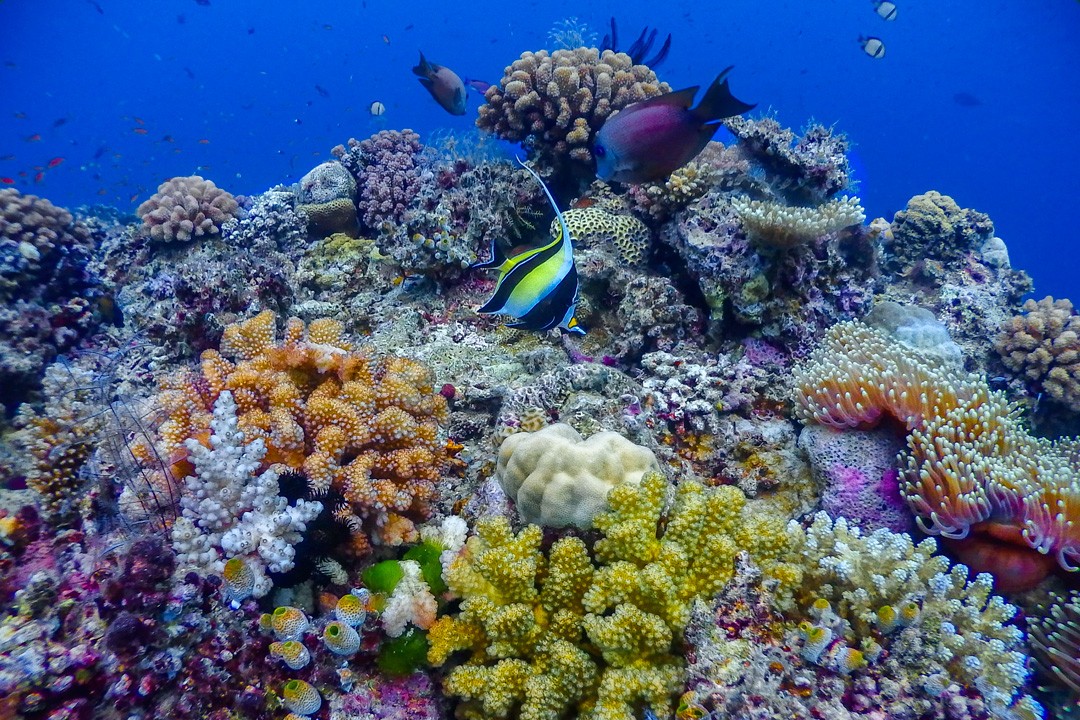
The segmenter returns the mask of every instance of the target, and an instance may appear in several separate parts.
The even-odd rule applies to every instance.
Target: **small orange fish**
[[[145,128],[141,127],[135,127],[137,128],[133,128],[133,132],[136,134],[142,135],[146,135],[149,131]]]
[[[27,142],[36,142],[41,141],[41,134],[35,133],[25,138]]]
[[[12,185],[16,182],[13,178],[7,177],[0,177],[0,183],[2,183],[8,185]]]
[[[210,144],[210,140],[205,138],[203,138],[198,140],[198,143],[206,145],[206,144]]]
[[[134,203],[138,198],[139,197],[139,193],[135,193],[130,196],[129,201],[130,203]]]
[[[97,195],[102,196],[103,196],[107,194],[107,190],[103,188],[102,188],[97,191]]]
[[[53,157],[47,164],[47,168],[54,168],[58,166],[64,162],[64,157]]]
[[[133,118],[136,123],[140,125],[144,125],[145,124],[144,120],[139,117],[135,116]]]
[[[181,148],[177,147],[176,147],[171,151],[175,154],[177,154],[181,152]]]
[[[162,141],[170,143],[174,142],[174,138],[170,135],[167,135],[163,136]]]
[[[33,180],[35,183],[39,183],[43,181],[44,177],[45,177],[44,172],[40,171],[34,175]]]

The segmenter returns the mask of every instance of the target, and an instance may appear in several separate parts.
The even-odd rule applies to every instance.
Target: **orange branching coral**
[[[280,344],[276,340],[274,313],[266,311],[254,318],[225,328],[220,352],[211,350],[203,353],[201,374],[177,376],[167,381],[161,399],[169,418],[158,431],[168,455],[174,461],[184,458],[183,440],[206,437],[213,405],[221,391],[230,390],[237,405],[238,425],[249,442],[261,437],[267,449],[264,464],[278,463],[303,472],[314,495],[333,493],[343,499],[333,514],[354,531],[353,550],[366,551],[368,530],[376,543],[395,544],[418,539],[414,522],[428,518],[437,483],[451,463],[445,442],[440,439],[440,426],[449,416],[445,398],[434,390],[432,372],[419,362],[399,357],[376,358],[363,350],[354,350],[342,337],[342,324],[325,318],[308,324],[290,317]]]
[[[867,428],[890,416],[906,427],[908,449],[899,459],[904,474],[903,493],[923,530],[957,540],[974,535],[995,542],[993,549],[971,543],[957,549],[962,560],[975,567],[985,564],[1005,587],[1026,587],[1045,575],[1054,559],[1065,570],[1076,570],[1080,555],[1080,458],[1075,441],[1051,442],[1029,435],[1022,425],[1015,410],[1002,393],[991,391],[983,378],[954,369],[935,356],[910,348],[861,323],[842,323],[831,328],[823,342],[795,376],[797,411],[804,420],[839,428]],[[1028,552],[1008,554],[1008,548],[1036,549],[1044,558]]]

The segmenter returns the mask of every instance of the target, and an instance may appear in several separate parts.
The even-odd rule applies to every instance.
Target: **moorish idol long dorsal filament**
[[[503,314],[513,316],[517,321],[507,327],[544,331],[556,328],[580,334],[585,333],[574,316],[578,289],[578,277],[573,255],[572,238],[564,217],[545,183],[535,171],[518,158],[518,162],[533,176],[543,189],[558,218],[559,227],[555,235],[548,243],[507,258],[496,241],[492,241],[491,260],[471,266],[477,269],[498,269],[500,274],[493,296],[477,311],[484,314]]]

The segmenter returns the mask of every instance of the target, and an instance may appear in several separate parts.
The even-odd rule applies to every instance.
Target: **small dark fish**
[[[333,26],[330,24],[323,24],[322,27],[324,30],[329,31],[333,29]]]
[[[137,116],[134,116],[133,119],[138,125],[145,125],[145,121],[141,118]]]
[[[121,309],[114,296],[110,294],[104,294],[97,299],[97,308],[99,316],[104,322],[111,324],[117,327],[122,327],[124,321]],[[103,190],[98,193],[104,196],[105,192]]]
[[[16,68],[17,64],[13,61],[8,60],[4,62],[5,67],[10,68]]]
[[[487,90],[491,87],[491,84],[481,80],[469,79],[471,80],[465,80],[465,84],[471,87],[481,94],[485,94]]]
[[[94,7],[97,12],[102,15],[105,14],[103,9],[98,3],[93,0],[87,0],[90,5]]]
[[[859,43],[864,52],[872,58],[879,59],[885,57],[885,47],[881,39],[876,37],[869,37],[859,36]]]
[[[136,127],[132,129],[133,133],[140,135],[146,135],[149,131],[143,127]]]
[[[52,128],[58,128],[62,126],[68,122],[68,120],[66,117],[62,117],[55,120],[52,124]]]
[[[0,156],[0,161],[8,161],[16,159],[16,155],[14,154],[6,154],[2,156]]]
[[[186,22],[186,17],[182,14],[178,14],[176,18],[177,25],[178,24],[185,24]]]
[[[97,160],[104,156],[108,151],[108,145],[101,145],[95,153],[93,157],[94,160]]]
[[[388,45],[390,44],[390,39],[388,35],[384,34],[382,37],[383,42]]]
[[[35,133],[25,138],[26,142],[36,142],[41,141],[42,137],[39,133]]]
[[[27,119],[28,115],[24,112],[18,111],[14,113],[14,117],[17,119]]]
[[[411,24],[406,25],[404,29],[405,31],[409,31],[413,29],[414,29],[414,24],[409,23]]]
[[[982,102],[979,98],[968,92],[958,92],[953,95],[954,102],[959,105],[965,107],[974,107],[981,106]]]
[[[897,5],[889,0],[875,0],[873,4],[876,13],[883,19],[887,21],[892,21],[896,19],[897,15]]]
[[[211,3],[210,0],[195,0],[195,4],[202,6],[210,6]]]
[[[251,35],[255,34],[256,31],[254,27],[249,27],[247,30],[247,35]]]
[[[690,108],[698,91],[697,86],[655,97],[630,105],[607,120],[598,132],[593,152],[597,162],[597,175],[601,180],[627,183],[640,183],[663,179],[696,157],[712,138],[720,126],[719,120],[749,112],[755,105],[742,102],[733,96],[728,86],[727,76],[733,67],[728,67],[717,76],[696,107]]]
[[[324,88],[317,84],[314,86],[317,93],[321,96],[325,98],[330,96],[330,93]]]
[[[194,73],[189,67],[185,66],[183,69],[185,73],[189,78],[190,79],[195,79],[195,76],[196,77]]]
[[[165,135],[162,137],[162,141],[165,142],[170,143],[174,142],[174,140],[173,136],[169,135]]]
[[[436,101],[448,112],[454,115],[464,115],[466,111],[466,92],[464,84],[459,76],[450,69],[428,62],[421,51],[419,64],[411,69],[419,77],[419,81],[429,92]]]
[[[45,175],[43,171],[39,171],[34,175],[33,180],[36,183],[41,183],[44,179]]]

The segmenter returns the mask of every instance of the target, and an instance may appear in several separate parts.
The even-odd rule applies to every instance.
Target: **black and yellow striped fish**
[[[574,316],[578,290],[578,277],[573,255],[572,239],[564,218],[550,192],[537,173],[519,159],[519,163],[540,183],[559,220],[559,228],[551,242],[507,258],[496,242],[492,242],[492,256],[490,260],[471,266],[477,269],[498,269],[500,274],[494,294],[477,312],[485,314],[504,314],[517,318],[507,327],[543,331],[560,328],[568,332],[585,334]]]

